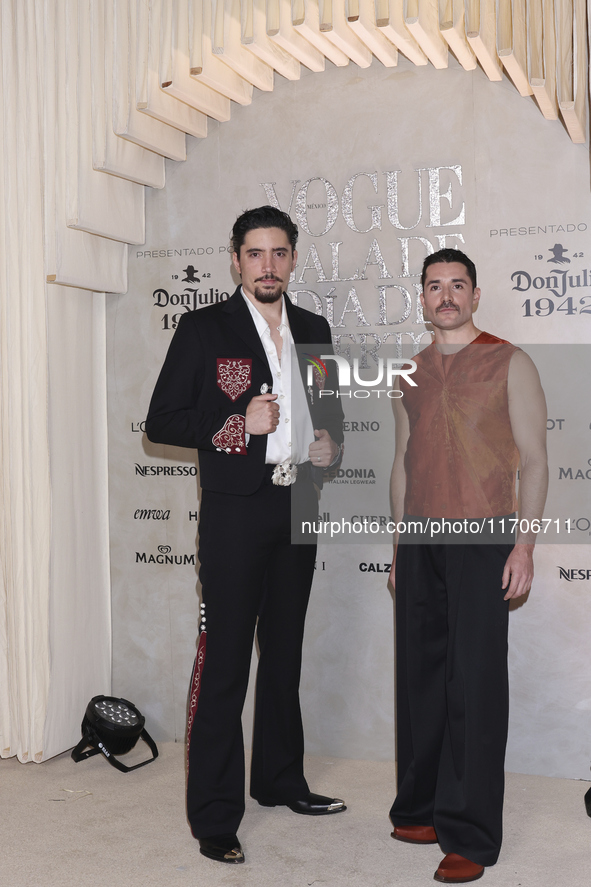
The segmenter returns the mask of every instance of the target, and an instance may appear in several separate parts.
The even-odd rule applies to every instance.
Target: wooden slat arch
[[[68,112],[72,122],[95,134],[91,152],[83,151],[90,138],[78,138],[78,152],[70,150],[66,170],[66,193],[83,195],[86,182],[95,194],[97,169],[111,177],[105,193],[111,202],[124,207],[129,242],[138,242],[144,227],[142,200],[129,201],[127,191],[136,186],[163,187],[163,157],[181,160],[184,156],[184,132],[205,139],[208,115],[221,122],[230,119],[233,103],[250,104],[254,88],[270,91],[279,77],[298,80],[302,65],[319,74],[328,59],[339,66],[397,65],[399,52],[413,64],[446,68],[451,52],[466,71],[479,65],[491,81],[501,80],[504,70],[522,97],[533,96],[545,119],[562,122],[573,141],[584,142],[587,129],[588,83],[588,29],[586,0],[435,0],[90,0],[90,15],[86,0],[57,0],[68,21],[77,23],[77,38],[65,40],[65,57],[59,61],[77,85],[76,108]],[[49,251],[62,257],[59,264],[49,261],[47,281],[98,289],[101,281],[93,277],[93,264],[76,268],[77,254],[59,249]],[[109,211],[95,210],[66,221],[92,238],[124,239],[121,214],[108,226]],[[92,91],[86,47],[91,47],[93,72],[108,70],[104,89]],[[115,291],[125,291],[127,278],[119,269],[118,281],[109,276]],[[56,224],[55,241],[67,243],[71,237]],[[109,253],[97,244],[97,255]]]

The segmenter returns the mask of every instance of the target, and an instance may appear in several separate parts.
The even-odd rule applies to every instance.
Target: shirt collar
[[[255,324],[258,333],[261,338],[265,334],[270,335],[270,326],[263,316],[253,303],[247,298],[241,286],[240,291],[243,298],[246,303]],[[285,299],[282,295],[282,311],[281,322],[278,328],[280,333],[283,334],[285,330],[289,330],[289,324],[286,310]]]

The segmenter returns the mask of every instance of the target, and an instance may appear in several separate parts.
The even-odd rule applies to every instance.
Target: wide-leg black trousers
[[[248,683],[255,626],[260,654],[257,677],[250,795],[259,800],[284,804],[307,796],[308,788],[303,771],[304,742],[299,696],[302,645],[305,617],[314,572],[316,545],[291,545],[291,488],[272,485],[268,470],[263,485],[250,497],[202,491],[199,528],[200,577],[206,610],[207,644],[200,694],[190,738],[187,792],[187,813],[194,837],[236,832],[245,811],[245,769],[241,716]],[[298,496],[308,500],[312,516],[317,513],[317,496],[311,481],[304,481],[305,489],[299,488]]]
[[[508,605],[501,587],[502,570],[513,546],[505,544],[405,545],[398,546],[396,569],[396,652],[398,793],[390,812],[393,825],[433,825],[444,853],[454,852],[487,867],[496,863],[501,846],[504,785],[504,762],[508,724],[508,683],[507,660]]]

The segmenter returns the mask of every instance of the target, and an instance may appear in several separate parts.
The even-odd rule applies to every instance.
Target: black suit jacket
[[[152,442],[199,449],[200,483],[203,489],[247,495],[259,488],[264,475],[267,435],[251,435],[247,447],[244,438],[244,419],[249,401],[261,393],[261,385],[272,386],[272,376],[265,352],[249,310],[238,287],[231,299],[182,315],[172,340],[152,397],[146,422],[146,434]],[[332,351],[330,328],[324,318],[296,306],[284,295],[290,328],[295,344],[323,344],[323,352]],[[320,397],[316,380],[310,390],[306,384],[306,364],[300,364],[314,428],[325,428],[337,445],[343,442],[343,415],[338,397]],[[220,383],[219,360],[236,362],[248,372],[250,384],[238,394],[245,382],[232,389]],[[326,363],[329,374],[325,384],[326,390],[338,391],[333,360]]]

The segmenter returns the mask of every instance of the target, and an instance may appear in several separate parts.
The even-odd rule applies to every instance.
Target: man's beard
[[[255,299],[264,304],[272,304],[278,301],[282,296],[283,291],[282,282],[278,281],[275,289],[271,290],[264,290],[256,286],[255,285],[254,291]]]

